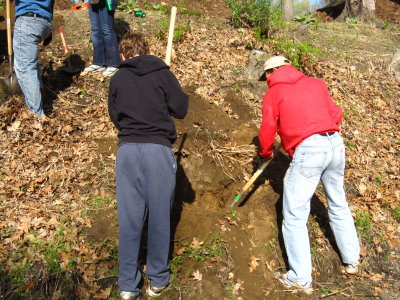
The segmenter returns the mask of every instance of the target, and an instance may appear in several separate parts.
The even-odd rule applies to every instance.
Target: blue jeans
[[[311,281],[312,266],[307,222],[310,211],[310,201],[320,180],[322,181],[328,204],[328,213],[330,225],[334,234],[337,245],[344,263],[358,262],[359,258],[360,247],[353,219],[345,197],[344,187],[345,149],[342,138],[338,132],[330,136],[312,135],[306,139],[297,147],[292,161],[286,173],[284,180],[283,207],[283,218],[282,231],[289,263],[288,279],[300,283]]]
[[[50,20],[38,17],[33,17],[21,16],[16,19],[13,39],[14,65],[19,84],[24,95],[26,103],[29,109],[40,117],[43,113],[43,108],[40,88],[43,87],[38,60],[39,49],[38,44],[50,35],[52,30],[52,25]]]
[[[153,287],[162,287],[169,284],[170,276],[170,271],[168,262],[170,241],[170,212],[175,189],[177,165],[171,148],[163,145],[147,143],[127,143],[119,146],[117,151],[116,170],[116,188],[118,208],[119,234],[119,287],[121,291],[129,291],[138,295],[140,291],[138,286],[142,277],[137,265],[143,227],[146,217],[148,217],[148,227],[146,273]]]
[[[89,5],[89,14],[91,25],[91,38],[93,46],[94,51],[93,58],[93,64],[101,66],[116,67],[120,63],[120,59],[118,47],[118,42],[116,34],[114,30],[114,15],[115,11],[108,11],[106,7],[100,7]]]

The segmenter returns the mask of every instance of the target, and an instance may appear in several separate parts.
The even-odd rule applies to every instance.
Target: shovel
[[[251,186],[264,170],[268,165],[271,161],[273,159],[268,159],[261,164],[257,170],[253,175],[251,178],[245,185],[242,189],[242,191],[238,194],[236,196],[233,201],[229,207],[230,208],[232,208],[242,197],[246,195],[248,191]]]
[[[13,94],[20,93],[21,91],[19,84],[14,72],[13,61],[12,39],[11,26],[11,15],[10,0],[6,0],[6,4],[7,32],[8,54],[8,58],[10,69],[9,75],[5,77],[0,78],[1,85],[3,86],[3,90],[8,94],[12,95]]]

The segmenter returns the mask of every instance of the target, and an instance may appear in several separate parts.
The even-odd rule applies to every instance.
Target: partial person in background
[[[269,88],[264,97],[262,107],[262,122],[259,135],[261,150],[260,155],[264,158],[271,158],[273,154],[273,146],[276,132],[280,135],[282,146],[292,159],[284,178],[282,232],[289,264],[289,270],[286,274],[276,273],[276,277],[282,285],[289,289],[298,289],[312,294],[312,265],[307,223],[310,211],[310,202],[319,182],[322,181],[327,200],[329,221],[347,273],[352,274],[358,273],[360,253],[359,242],[352,215],[347,202],[344,188],[345,148],[338,126],[341,122],[343,115],[342,111],[333,101],[324,82],[316,78],[308,77],[289,64],[284,56],[274,56],[266,61],[260,81],[266,81]]]
[[[89,5],[89,0],[73,0],[71,1],[75,4],[73,5],[72,5],[71,9],[74,10],[83,10],[88,9]]]
[[[19,84],[24,95],[26,104],[31,112],[35,113],[40,119],[46,119],[43,109],[43,104],[41,90],[43,86],[38,59],[39,51],[39,43],[46,45],[51,42],[53,12],[54,0],[15,0],[16,17],[13,40],[14,64],[16,74]]]
[[[117,67],[120,62],[120,57],[118,47],[118,40],[114,28],[114,17],[118,2],[117,0],[89,0],[89,14],[91,26],[91,38],[93,46],[93,59],[92,64],[84,69],[84,72],[102,72],[103,76],[108,77],[112,76],[117,71]]]

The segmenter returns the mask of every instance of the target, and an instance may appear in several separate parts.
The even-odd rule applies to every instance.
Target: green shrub
[[[184,38],[186,33],[191,29],[190,25],[190,21],[186,21],[176,26],[174,32],[174,36],[173,41],[176,42],[181,42]],[[168,34],[169,24],[168,22],[164,17],[160,22],[156,24],[157,30],[155,34],[158,39],[161,40],[165,40],[168,38]]]
[[[273,44],[274,48],[281,52],[283,52],[287,58],[291,61],[291,64],[298,68],[301,68],[301,62],[304,57],[308,57],[314,55],[322,55],[326,54],[322,51],[312,46],[311,42],[303,42],[297,43],[287,38],[275,38],[271,43]]]
[[[230,17],[232,25],[237,28],[240,27],[244,27],[253,28],[257,37],[262,38],[269,38],[271,34],[273,19],[282,14],[272,8],[272,0],[227,0],[228,5],[230,9],[231,13]]]
[[[189,20],[186,21],[176,27],[174,31],[174,36],[173,41],[176,42],[181,42],[184,38],[186,33],[190,31],[191,29]]]

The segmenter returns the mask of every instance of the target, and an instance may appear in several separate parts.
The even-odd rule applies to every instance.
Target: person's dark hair
[[[147,55],[149,52],[149,48],[148,43],[143,36],[143,35],[136,33],[129,33],[125,35],[124,35],[121,40],[119,46],[119,50],[121,54],[123,54],[126,59],[133,57],[137,55]]]

